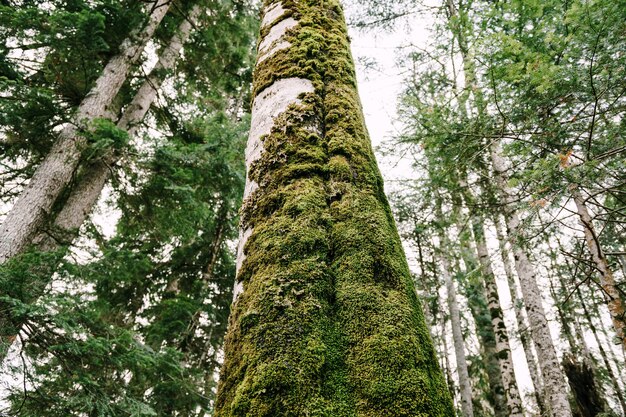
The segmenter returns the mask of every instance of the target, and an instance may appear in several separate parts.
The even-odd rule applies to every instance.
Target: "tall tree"
[[[133,137],[156,97],[167,73],[172,70],[183,46],[188,40],[202,10],[201,6],[196,4],[163,49],[155,66],[143,82],[123,112],[116,126],[119,131],[111,130],[108,134],[108,139],[117,138],[118,143],[113,145],[113,149],[96,156],[93,161],[81,167],[83,171],[71,188],[69,195],[56,215],[51,214],[46,223],[40,226],[31,243],[39,250],[49,252],[59,251],[63,247],[69,247],[99,199],[103,189],[110,177],[113,165],[119,157],[120,147],[130,139],[125,136]],[[7,342],[0,342],[0,364],[4,359],[11,343],[20,327],[20,323],[14,323],[10,309],[1,309],[0,314],[0,333]],[[32,302],[37,299],[49,282],[51,277],[42,276],[34,285],[29,292],[28,298],[23,300]],[[107,129],[113,126],[102,126]],[[12,335],[9,329],[14,329]]]
[[[242,234],[239,248],[237,285],[216,407],[216,416],[329,414],[339,416],[410,416],[414,415],[453,416],[452,405],[415,292],[364,125],[342,10],[338,0],[265,2],[253,92],[252,125],[246,155],[248,178],[242,215]]]

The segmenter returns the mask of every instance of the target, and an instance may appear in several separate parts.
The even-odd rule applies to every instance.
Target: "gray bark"
[[[496,279],[493,270],[487,244],[482,215],[471,214],[471,223],[477,256],[485,286],[485,297],[487,301],[496,344],[496,353],[505,393],[509,417],[523,417],[523,411],[521,399],[515,376],[508,333],[505,324],[503,311],[497,289]],[[474,198],[465,180],[459,181],[465,203],[472,214],[474,203]]]
[[[126,79],[131,67],[140,57],[147,43],[154,33],[169,8],[170,0],[159,0],[155,5],[145,26],[123,41],[119,54],[111,58],[93,87],[79,106],[70,124],[64,127],[49,153],[39,167],[7,216],[1,227],[0,244],[0,263],[22,252],[31,244],[33,236],[49,215],[56,200],[72,179],[80,159],[81,153],[87,142],[84,133],[88,131],[90,122],[97,118],[111,117],[110,106]]]
[[[514,307],[520,341],[524,351],[529,372],[534,389],[534,395],[540,414],[543,415],[546,413],[546,407],[544,397],[543,385],[537,363],[536,356],[533,350],[529,336],[529,327],[528,318],[521,294],[519,294],[511,264],[505,233],[502,229],[498,216],[494,216],[493,220],[495,225],[497,238],[499,242],[500,251],[510,293],[512,302]]]
[[[472,392],[464,347],[464,343],[461,325],[460,312],[456,295],[456,290],[449,269],[451,265],[445,260],[445,256],[441,256],[441,261],[443,266],[441,272],[445,281],[453,338],[454,346],[461,397],[461,408],[465,417],[473,417]]]
[[[451,274],[452,268],[450,262],[445,253],[448,249],[447,239],[444,231],[440,231],[440,248],[439,255],[441,266],[441,272],[446,286],[447,300],[449,311],[457,369],[460,391],[462,412],[464,417],[473,417],[472,391],[465,351],[463,335],[461,323],[461,315],[456,294],[457,292]]]
[[[484,228],[481,219],[474,217],[474,236],[477,253],[483,276],[485,283],[487,300],[495,335],[497,355],[504,386],[506,394],[509,416],[521,417],[523,414],[522,404],[516,380],[508,334],[504,321],[503,311],[500,302],[494,273],[492,267],[484,233]]]
[[[553,415],[560,417],[571,417],[572,413],[567,394],[564,375],[561,369],[551,335],[548,322],[537,282],[535,269],[528,258],[522,244],[524,233],[521,228],[519,214],[513,205],[514,201],[507,184],[506,166],[503,158],[500,154],[498,141],[491,144],[491,157],[497,186],[500,192],[501,200],[505,204],[504,211],[508,234],[512,241],[515,263],[530,322],[531,336],[535,345],[543,378],[546,395]]]
[[[586,305],[584,297],[582,295],[580,288],[576,288],[576,293],[583,309],[584,315],[590,329],[598,346],[599,351],[603,361],[605,368],[615,392],[621,407],[623,415],[626,415],[626,400],[623,389],[620,385],[611,365],[610,361],[601,341],[589,310]]]
[[[54,251],[65,245],[70,245],[77,235],[80,228],[86,220],[98,201],[104,187],[111,175],[112,169],[111,165],[117,162],[118,156],[114,154],[109,154],[93,162],[84,169],[84,173],[78,182],[72,189],[67,199],[56,216],[51,227],[39,229],[31,243],[42,251]],[[155,99],[164,80],[162,75],[173,68],[183,46],[188,40],[194,27],[194,23],[198,18],[202,10],[201,6],[195,6],[191,11],[187,19],[182,22],[179,29],[162,51],[154,68],[146,78],[129,104],[124,111],[117,124],[118,128],[128,130],[129,136],[134,136],[140,123],[141,123]],[[2,363],[12,342],[15,338],[15,331],[7,331],[3,338],[0,348],[0,363]],[[9,319],[6,313],[0,312],[0,328],[9,329]],[[39,289],[34,289],[32,298],[36,299],[47,283],[42,282]]]
[[[118,161],[118,155],[110,154],[93,162],[85,170],[85,174],[71,192],[67,200],[56,217],[52,229],[38,234],[33,242],[40,249],[46,251],[53,250],[62,244],[70,244],[98,201],[104,187],[111,175],[111,166]],[[127,130],[130,137],[136,135],[137,130],[156,98],[164,80],[164,74],[173,69],[184,45],[190,37],[196,22],[203,8],[196,4],[180,25],[178,31],[172,37],[161,53],[155,66],[134,95],[132,100],[124,110],[117,124],[118,128]]]

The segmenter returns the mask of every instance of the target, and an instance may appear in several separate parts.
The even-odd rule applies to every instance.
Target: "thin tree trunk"
[[[453,337],[453,341],[459,381],[461,401],[461,408],[464,417],[469,417],[474,416],[472,400],[472,390],[466,357],[461,321],[461,315],[457,299],[457,292],[452,278],[450,262],[444,253],[448,250],[447,240],[441,232],[440,237],[441,243],[440,252],[441,274],[444,280],[446,286],[447,300]]]
[[[500,224],[500,220],[497,215],[492,219],[496,229],[496,235],[500,249],[500,253],[504,267],[504,273],[506,277],[517,322],[517,329],[528,367],[530,378],[533,384],[535,401],[539,410],[539,414],[543,416],[547,415],[547,411],[545,403],[543,387],[539,370],[537,366],[537,361],[528,333],[530,329],[526,307],[518,290],[509,255],[509,250],[506,244],[507,240]]]
[[[443,342],[444,358],[444,367],[447,383],[451,398],[453,398],[457,403],[458,399],[457,398],[455,384],[451,368],[450,359],[448,353],[448,345],[445,333],[446,325],[446,321],[445,318],[442,327],[442,333],[441,337]]]
[[[465,267],[464,293],[468,300],[468,307],[473,317],[480,346],[481,364],[487,375],[489,391],[489,402],[496,417],[504,417],[508,415],[507,398],[497,352],[497,344],[488,303],[485,286],[483,282],[472,277],[474,271],[479,271],[479,265],[470,241],[471,233],[464,232],[465,228],[463,224],[456,224],[460,234],[458,238],[460,245],[460,254]],[[456,193],[452,195],[453,212],[452,217],[458,221],[464,217],[461,211],[462,201]],[[461,267],[457,257],[455,261],[454,270],[461,271]],[[443,219],[443,213],[437,212],[438,218]],[[479,414],[482,412],[475,407],[475,413]]]
[[[597,234],[593,225],[593,220],[586,206],[585,201],[577,187],[571,186],[570,190],[578,212],[584,231],[585,240],[593,260],[600,274],[600,283],[604,294],[608,299],[607,304],[615,332],[622,346],[622,350],[626,351],[626,310],[622,301],[619,291],[616,286],[613,273],[602,250]]]
[[[586,305],[585,300],[581,292],[580,288],[576,288],[576,293],[583,310],[584,315],[590,329],[598,346],[599,351],[605,366],[606,372],[610,379],[617,396],[624,415],[626,415],[626,400],[624,396],[624,393],[619,383],[611,365],[610,361],[597,332],[596,326],[594,325],[592,317]]]
[[[572,412],[568,401],[564,375],[560,367],[555,348],[551,336],[549,327],[536,278],[536,273],[522,246],[523,233],[521,229],[519,215],[513,206],[514,202],[507,184],[506,166],[500,152],[498,142],[493,142],[491,146],[491,158],[496,179],[496,183],[501,195],[501,201],[505,203],[504,212],[509,237],[513,238],[512,243],[515,263],[523,294],[529,318],[532,339],[536,347],[543,378],[546,395],[553,415],[560,417],[572,417]]]
[[[485,283],[489,310],[491,314],[492,324],[496,338],[496,347],[505,390],[507,397],[507,403],[509,411],[509,416],[522,416],[523,412],[521,400],[515,377],[514,367],[512,361],[510,345],[502,309],[497,291],[497,287],[486,244],[483,227],[481,223],[474,224],[474,233],[477,248],[478,258],[481,265],[482,273]]]
[[[146,44],[153,34],[168,10],[170,4],[170,0],[158,0],[151,11],[147,24],[124,41],[120,47],[120,52],[109,61],[92,89],[80,104],[70,124],[65,126],[49,152],[8,214],[1,227],[0,246],[0,263],[24,251],[32,242],[33,236],[46,220],[50,213],[54,204],[61,193],[70,182],[76,170],[83,149],[87,143],[85,134],[89,132],[91,122],[97,118],[112,117],[109,107],[125,81],[132,65],[139,59]]]
[[[609,345],[608,353],[610,358],[618,371],[618,377],[624,386],[626,383],[626,378],[623,377],[626,371],[626,366],[623,365],[626,364],[626,356],[623,356],[620,360],[615,353],[613,348]],[[599,304],[603,304],[603,301],[596,298],[596,293],[592,292],[590,299],[592,305],[593,313],[601,323],[604,323],[602,315],[598,307]],[[600,329],[606,341],[611,341],[612,336],[610,336],[605,326],[601,324]]]
[[[537,361],[528,334],[530,328],[525,306],[521,296],[518,290],[511,264],[509,252],[507,245],[507,240],[500,224],[499,216],[495,215],[493,219],[503,264],[517,323],[520,340],[524,351],[529,372],[534,389],[534,395],[540,415],[546,415],[543,385],[537,365]]]
[[[483,221],[482,217],[478,215],[471,215],[471,223],[477,256],[485,286],[485,296],[488,304],[496,345],[496,353],[504,388],[509,417],[523,417],[523,411],[521,399],[515,376],[510,347],[509,338],[504,320],[504,314],[500,303],[495,276],[487,246]],[[475,211],[473,197],[464,180],[460,184],[464,200],[471,213]]]
[[[413,416],[420,415],[453,416],[453,407],[416,294],[364,124],[340,1],[297,0],[265,3],[253,89],[252,122],[246,155],[247,181],[241,213],[241,240],[238,252],[238,274],[216,403],[215,417],[229,417],[247,415],[286,416],[290,415]]]

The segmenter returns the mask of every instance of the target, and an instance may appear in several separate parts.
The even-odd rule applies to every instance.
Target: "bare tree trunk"
[[[597,344],[601,356],[607,373],[615,391],[622,410],[623,415],[626,415],[626,401],[623,390],[620,385],[611,365],[610,361],[597,332],[597,330],[583,296],[580,288],[576,288],[576,292],[578,299],[581,304],[585,318]]]
[[[461,400],[461,407],[464,417],[473,417],[472,391],[466,358],[463,335],[461,324],[461,316],[457,299],[455,286],[451,274],[451,264],[444,253],[447,249],[445,242],[446,240],[442,238],[442,245],[440,251],[441,275],[443,276],[446,287],[447,299],[451,323],[458,377],[459,381]]]
[[[33,236],[49,215],[56,200],[72,179],[80,159],[81,153],[87,142],[85,134],[89,132],[91,122],[97,118],[112,117],[109,107],[125,81],[132,65],[139,59],[146,44],[153,34],[168,10],[170,4],[170,0],[159,0],[152,9],[147,24],[124,41],[120,47],[120,52],[109,61],[92,89],[79,106],[72,120],[60,133],[58,138],[7,216],[1,227],[0,246],[0,263],[22,252],[31,244]]]
[[[537,365],[536,357],[531,344],[531,340],[528,336],[530,328],[526,311],[521,295],[518,290],[511,264],[510,259],[506,236],[501,226],[499,216],[495,215],[493,219],[505,273],[515,313],[520,341],[524,351],[529,372],[534,389],[534,396],[541,416],[546,414],[543,385]]]
[[[585,240],[597,269],[600,273],[600,283],[604,294],[608,299],[607,305],[617,337],[622,346],[622,351],[626,350],[626,310],[622,301],[619,291],[616,286],[612,270],[610,268],[599,241],[598,236],[593,225],[593,220],[589,212],[579,189],[575,186],[571,186],[570,190],[584,229]]]
[[[84,175],[71,191],[67,200],[56,217],[52,229],[40,232],[32,242],[40,249],[46,251],[54,250],[61,245],[71,244],[81,226],[85,221],[97,202],[105,185],[109,180],[112,170],[111,166],[117,162],[118,156],[114,154],[109,154],[95,161],[84,169]],[[135,135],[140,124],[156,99],[164,79],[164,74],[173,69],[184,45],[188,40],[199,17],[202,10],[202,6],[196,5],[192,9],[187,17],[180,25],[177,31],[163,49],[155,66],[143,82],[130,103],[124,110],[117,124],[118,128],[127,130],[130,137]]]
[[[504,316],[499,297],[496,282],[486,241],[483,219],[481,215],[471,214],[476,210],[473,196],[466,181],[462,179],[459,183],[465,204],[470,211],[472,231],[478,259],[484,283],[485,296],[487,301],[496,344],[496,353],[504,388],[509,417],[523,417],[523,411],[521,399],[515,376],[510,347],[509,338],[504,320]]]
[[[546,395],[552,412],[556,417],[571,417],[572,413],[568,399],[564,375],[559,364],[542,301],[541,294],[536,279],[536,273],[522,245],[523,233],[521,229],[518,211],[513,206],[514,202],[507,184],[506,166],[500,152],[498,142],[493,142],[491,146],[491,158],[494,170],[496,182],[500,192],[501,200],[505,205],[504,212],[509,236],[512,240],[514,259],[524,298],[529,318],[532,338],[535,345],[543,378]]]
[[[498,361],[500,368],[507,398],[507,404],[509,411],[509,416],[523,416],[523,412],[520,394],[517,385],[511,354],[509,339],[504,321],[503,311],[500,302],[497,290],[497,286],[490,259],[485,238],[483,225],[480,219],[474,217],[474,235],[478,257],[480,264],[486,288],[486,293],[494,331],[496,339],[496,345]]]
[[[489,404],[493,407],[494,417],[504,417],[508,415],[507,399],[497,353],[497,346],[495,333],[492,324],[484,282],[472,278],[471,273],[479,268],[474,252],[468,239],[464,233],[459,236],[461,257],[465,266],[465,287],[462,292],[467,295],[469,309],[473,317],[480,346],[481,364],[487,375],[489,391]],[[453,271],[461,271],[460,264],[456,258]],[[460,219],[460,210],[454,210],[454,218]],[[480,390],[479,384],[474,384],[474,390]],[[485,413],[474,407],[476,414]],[[462,231],[462,225],[456,226]],[[474,395],[477,400],[479,395]]]
[[[448,354],[448,345],[445,333],[446,325],[446,320],[444,319],[442,326],[442,332],[441,339],[442,337],[444,364],[443,368],[445,372],[447,383],[451,398],[453,398],[457,403],[458,399],[456,393],[455,383],[453,378],[449,355]]]

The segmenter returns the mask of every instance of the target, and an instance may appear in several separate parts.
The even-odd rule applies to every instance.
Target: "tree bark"
[[[50,228],[40,227],[32,240],[32,244],[40,251],[53,252],[64,246],[70,245],[78,234],[80,228],[94,208],[103,190],[111,175],[112,167],[118,160],[118,154],[108,154],[96,160],[83,169],[83,174],[75,186],[71,190],[67,199],[56,216]],[[182,48],[189,38],[202,8],[196,5],[189,14],[188,18],[181,23],[177,32],[163,50],[160,55],[156,65],[144,81],[118,121],[117,127],[128,131],[129,136],[134,136],[138,126],[142,121],[156,98],[163,81],[164,73],[173,69]],[[20,324],[9,326],[11,320],[9,316],[10,312],[6,310],[0,310],[0,329],[8,329],[7,334],[0,335],[0,364],[4,361],[8,350],[15,337],[15,332],[10,329],[20,328]],[[32,291],[31,301],[36,300],[49,282],[45,281]]]
[[[508,247],[507,246],[507,240],[500,224],[499,216],[495,215],[493,219],[505,273],[509,289],[517,323],[520,340],[524,351],[529,372],[534,389],[534,395],[540,415],[546,415],[543,385],[537,365],[537,361],[528,334],[530,328],[525,306],[521,296],[519,293],[511,265]]]
[[[447,239],[443,236],[444,232],[440,232],[440,262],[442,266],[440,271],[446,286],[447,301],[450,317],[455,355],[457,372],[459,380],[461,403],[461,409],[464,417],[472,417],[474,414],[472,400],[472,391],[465,351],[463,335],[461,323],[461,315],[456,295],[457,293],[451,274],[451,266],[449,261],[445,254],[448,250]]]
[[[576,206],[579,217],[583,226],[585,239],[593,261],[597,269],[600,273],[600,283],[607,301],[608,308],[616,335],[622,346],[622,350],[626,351],[626,311],[614,279],[613,273],[602,250],[598,237],[593,224],[593,220],[589,212],[584,199],[579,190],[576,186],[571,186],[570,191]]]
[[[464,201],[470,212],[470,219],[476,251],[484,283],[485,297],[487,301],[496,344],[496,353],[504,388],[509,417],[523,417],[523,411],[521,399],[515,376],[508,334],[504,320],[504,316],[497,289],[496,280],[487,246],[482,215],[472,214],[475,210],[474,197],[463,179],[460,184]]]
[[[84,175],[71,191],[67,200],[57,215],[52,228],[38,234],[33,240],[38,249],[46,251],[54,250],[61,245],[69,245],[77,235],[79,229],[85,221],[95,206],[103,190],[111,175],[112,167],[118,160],[118,154],[109,154],[95,161],[84,169]],[[116,126],[127,131],[130,137],[135,136],[138,128],[155,100],[164,80],[164,75],[173,69],[184,45],[191,35],[202,10],[201,6],[195,5],[162,51],[157,62],[135,94],[132,100],[124,110]]]
[[[109,61],[94,86],[81,103],[73,117],[72,122],[64,127],[49,153],[38,168],[28,184],[8,214],[1,227],[0,246],[0,263],[24,251],[32,242],[34,235],[48,217],[56,200],[74,176],[83,149],[87,143],[86,135],[89,131],[91,122],[97,118],[112,117],[109,107],[125,81],[132,65],[139,59],[148,40],[152,38],[153,34],[168,10],[170,4],[170,0],[158,0],[153,7],[145,26],[123,41],[120,47],[120,52]]]
[[[491,146],[491,159],[494,171],[496,183],[500,193],[501,201],[505,204],[504,211],[508,234],[512,241],[515,264],[520,282],[529,318],[532,339],[535,345],[543,378],[546,395],[551,410],[554,416],[571,417],[572,412],[568,401],[564,375],[560,367],[555,348],[551,336],[549,327],[536,278],[536,271],[527,256],[522,243],[524,234],[520,226],[519,214],[513,206],[514,202],[507,184],[506,166],[499,150],[499,143],[493,142]]]
[[[596,328],[583,296],[582,295],[580,288],[576,288],[576,292],[578,299],[581,304],[585,318],[597,344],[601,356],[604,363],[607,374],[610,379],[624,415],[626,415],[626,401],[623,390],[620,385],[611,365],[610,361],[597,332]]]
[[[342,10],[338,0],[291,0],[265,2],[253,88],[252,123],[246,154],[247,182],[241,214],[241,239],[238,251],[238,274],[216,403],[215,417],[337,415],[369,417],[416,416],[452,416],[454,412],[415,291],[364,124]]]
[[[523,412],[520,394],[517,385],[511,354],[509,339],[504,321],[503,312],[497,291],[497,286],[490,259],[484,234],[484,229],[480,219],[475,218],[473,226],[477,253],[480,264],[485,285],[489,309],[496,340],[497,355],[506,394],[509,416],[523,416]]]

